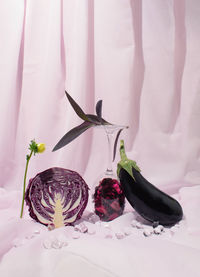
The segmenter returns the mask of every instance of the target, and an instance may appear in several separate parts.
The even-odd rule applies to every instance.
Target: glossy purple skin
[[[121,167],[119,174],[120,182],[124,193],[127,199],[133,208],[144,218],[149,221],[153,223],[157,222],[164,226],[173,226],[181,220],[183,216],[183,211],[181,206],[178,201],[173,198],[165,193],[161,191],[149,182],[143,177],[141,173],[134,168],[132,168],[132,172],[134,177],[134,179],[130,176],[128,172]]]
[[[40,222],[35,213],[34,209],[44,218],[49,221],[49,224],[52,222],[54,211],[52,203],[55,201],[55,197],[56,193],[60,193],[64,200],[63,208],[69,203],[72,198],[72,202],[69,208],[70,209],[79,197],[80,191],[82,194],[81,200],[79,206],[72,210],[68,212],[63,212],[64,220],[72,216],[78,211],[78,214],[76,220],[80,219],[86,206],[88,202],[88,187],[83,179],[77,172],[62,168],[54,167],[37,174],[34,178],[30,180],[26,190],[25,197],[25,201],[29,208],[29,213],[32,218],[41,223],[45,225],[49,225],[47,224]],[[45,203],[45,207],[41,202],[42,198]],[[75,222],[64,224],[66,225],[70,225]]]

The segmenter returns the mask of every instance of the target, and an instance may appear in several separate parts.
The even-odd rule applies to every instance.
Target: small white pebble
[[[126,236],[121,232],[117,232],[119,233],[115,233],[116,238],[118,239],[122,239]]]
[[[80,227],[81,226],[77,225],[74,227],[74,231],[77,231],[75,232],[80,231]]]
[[[43,247],[46,249],[50,249],[51,247],[51,243],[53,243],[49,240],[47,239],[43,241]]]
[[[40,234],[40,230],[34,230],[34,234]]]
[[[161,229],[157,227],[155,228],[154,229],[154,233],[157,234],[161,234]]]
[[[88,227],[83,223],[81,223],[79,224],[80,228],[80,232],[82,233],[86,233],[88,231]]]
[[[84,233],[88,231],[88,230],[87,226],[83,223],[79,223],[81,224],[75,226],[74,229],[76,231],[80,231],[78,232]]]
[[[136,227],[137,221],[136,220],[132,220],[131,222],[131,226],[134,227]]]
[[[175,233],[177,230],[178,229],[174,226],[170,228],[171,233]]]
[[[56,239],[57,240],[54,240],[51,244],[52,248],[57,249],[58,249],[62,248],[63,244],[64,243],[60,241]]]
[[[74,239],[79,239],[80,238],[80,234],[77,232],[73,232],[72,237]]]
[[[164,230],[164,226],[160,225],[159,225],[155,228],[159,228],[162,233]]]
[[[144,229],[143,234],[144,236],[148,237],[152,235],[152,231],[148,229]]]
[[[142,224],[139,222],[137,222],[136,227],[136,228],[141,229],[143,229],[144,228]]]
[[[104,228],[110,228],[110,225],[107,223],[105,223],[103,224]]]

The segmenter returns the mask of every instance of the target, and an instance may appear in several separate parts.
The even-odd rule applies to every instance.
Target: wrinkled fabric
[[[190,276],[195,277],[199,277],[200,239],[200,225],[196,226],[196,233],[191,233],[190,227],[194,227],[194,221],[191,221],[191,214],[187,207],[188,199],[183,197],[184,191],[180,194],[176,195],[181,201],[185,216],[183,220],[175,226],[171,228],[165,228],[162,234],[152,234],[149,238],[142,235],[145,229],[151,227],[146,223],[142,222],[136,213],[127,205],[123,215],[110,222],[102,222],[98,221],[95,223],[89,220],[91,212],[90,206],[88,206],[82,218],[81,223],[86,225],[89,232],[83,233],[73,231],[75,227],[69,226],[63,227],[49,231],[45,226],[34,221],[29,217],[27,207],[25,208],[23,220],[19,218],[19,191],[10,192],[5,189],[0,189],[0,202],[4,202],[0,208],[0,239],[1,243],[0,250],[0,276],[12,277],[10,276],[23,277],[28,276],[32,277],[36,276],[47,277],[59,277],[67,275],[75,277],[81,276],[114,277],[132,277],[151,276],[160,277],[177,276],[185,277]],[[200,195],[194,194],[199,190],[195,187],[187,187],[187,194],[191,200],[197,203]],[[134,219],[142,223],[144,229],[133,227],[131,223]],[[193,220],[199,221],[199,209],[193,209]],[[57,242],[61,243],[65,242],[65,245],[59,248]],[[116,236],[118,234],[124,235],[120,239]],[[74,233],[76,233],[76,240],[74,237]]]
[[[106,167],[107,159],[107,140],[103,131],[95,129],[88,131],[64,148],[52,153],[51,151],[60,138],[73,127],[81,123],[64,94],[66,89],[87,113],[94,113],[96,101],[103,99],[103,117],[109,121],[118,124],[128,125],[129,129],[122,132],[121,138],[124,138],[129,156],[137,161],[142,170],[143,175],[158,186],[175,192],[179,188],[189,185],[198,185],[200,180],[200,92],[200,59],[198,54],[200,46],[199,32],[200,18],[200,2],[196,0],[192,1],[134,0],[63,0],[59,1],[49,0],[0,1],[0,89],[1,93],[0,110],[1,131],[0,142],[1,153],[0,158],[0,186],[21,189],[28,145],[31,139],[46,143],[47,150],[42,154],[35,156],[31,161],[28,175],[33,178],[38,172],[54,166],[59,166],[77,171],[86,178],[89,186]],[[119,158],[118,153],[115,164]]]
[[[195,186],[191,188],[189,187],[187,187],[181,188],[179,193],[180,195],[181,202],[183,203],[184,207],[184,211],[185,217],[187,221],[188,225],[188,229],[190,233],[190,234],[199,235],[200,238],[200,218],[195,216],[198,213],[200,205],[200,186]]]

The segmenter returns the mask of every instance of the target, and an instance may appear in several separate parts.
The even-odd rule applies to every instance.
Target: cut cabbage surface
[[[45,225],[52,225],[56,228],[68,225],[72,225],[76,220],[80,219],[87,204],[88,200],[88,187],[84,180],[77,172],[62,168],[55,167],[46,170],[38,174],[32,179],[30,179],[29,183],[26,190],[25,199],[26,203],[29,208],[29,213],[32,218],[41,223]]]

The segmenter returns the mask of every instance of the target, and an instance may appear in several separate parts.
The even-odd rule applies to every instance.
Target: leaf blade
[[[104,119],[101,116],[101,121],[97,115],[89,114],[85,114],[83,110],[81,108],[69,94],[66,90],[65,92],[66,96],[67,96],[68,100],[76,113],[79,117],[85,121],[89,122],[96,125],[108,125],[106,124],[112,125],[112,124],[108,122]],[[102,102],[101,101],[103,100],[101,100],[97,103],[99,106],[98,110],[99,109],[101,110],[97,111],[101,113]]]
[[[114,141],[113,155],[113,162],[114,162],[116,155],[117,145],[119,137],[123,129],[122,127],[118,132],[116,136],[115,143]]]
[[[65,134],[55,146],[52,151],[53,152],[67,145],[68,144],[83,133],[84,132],[91,127],[95,125],[89,122],[84,121],[83,123],[75,127]]]
[[[88,120],[87,116],[81,108],[69,94],[66,90],[65,92],[66,96],[67,96],[68,100],[76,113],[79,117],[85,121],[89,121]]]
[[[102,100],[99,100],[96,105],[96,114],[100,121],[101,123],[102,115]]]
[[[89,122],[90,122],[97,125],[112,125],[112,124],[108,122],[102,118],[101,117],[101,122],[99,119],[97,116],[97,115],[90,114],[86,114],[87,117]]]

